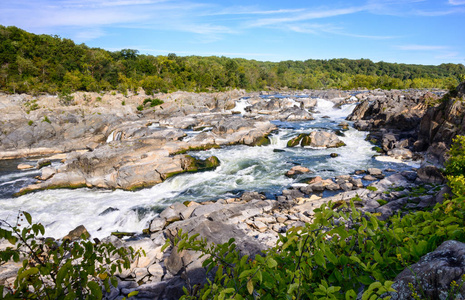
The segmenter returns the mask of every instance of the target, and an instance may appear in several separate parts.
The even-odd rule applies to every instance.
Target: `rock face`
[[[341,141],[335,133],[323,131],[314,131],[308,134],[303,133],[292,139],[288,142],[287,147],[293,147],[299,145],[303,147],[306,146],[315,147],[334,148],[338,147],[345,146],[345,143]]]
[[[415,151],[423,151],[427,150],[429,158],[433,158],[442,164],[447,158],[447,150],[452,143],[453,138],[457,135],[461,135],[465,134],[465,104],[463,100],[465,96],[465,82],[463,82],[456,88],[456,92],[449,93],[439,105],[428,109],[422,119],[419,128],[418,139],[415,143]]]
[[[413,285],[415,291],[422,297],[429,299],[451,299],[449,294],[451,290],[451,282],[455,281],[457,283],[461,282],[462,275],[465,274],[465,243],[450,240],[445,242],[434,251],[421,258],[419,262],[407,268],[396,277],[392,286],[397,292],[392,294],[392,299],[411,299],[412,290],[409,288],[409,284]],[[456,294],[461,297],[453,299],[461,299],[465,293],[465,285],[461,285]]]
[[[389,155],[397,158],[408,159],[416,158],[415,152],[428,150],[434,160],[428,158],[429,161],[437,161],[442,164],[445,160],[444,155],[448,146],[450,146],[452,138],[456,134],[463,131],[463,121],[465,109],[456,101],[446,102],[434,107],[430,106],[440,102],[439,96],[430,92],[406,92],[392,91],[386,93],[382,96],[368,97],[355,108],[353,112],[347,119],[355,121],[354,127],[360,130],[370,131],[370,140],[382,146],[382,150]],[[456,97],[463,97],[463,83],[457,88]]]
[[[347,119],[355,122],[354,127],[366,130],[376,129],[381,127],[389,129],[395,129],[403,131],[407,131],[415,129],[426,110],[427,106],[426,99],[432,97],[436,97],[435,95],[422,93],[403,93],[397,91],[387,92],[385,97],[377,99],[372,102],[368,100],[363,102],[356,107],[353,112]]]

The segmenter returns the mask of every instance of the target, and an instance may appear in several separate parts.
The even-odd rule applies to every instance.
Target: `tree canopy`
[[[270,62],[213,56],[206,57],[196,56],[181,56],[171,53],[166,56],[160,55],[156,56],[141,54],[136,49],[124,49],[113,52],[98,48],[91,48],[83,44],[75,44],[72,40],[56,36],[32,34],[16,27],[0,26],[0,90],[12,93],[56,93],[62,91],[93,91],[97,92],[116,89],[122,91],[144,89],[147,93],[164,92],[177,90],[196,91],[219,91],[236,88],[251,90],[260,90],[290,88],[295,89],[325,89],[330,88],[347,89],[366,88],[370,89],[445,88],[456,86],[465,73],[465,66],[461,64],[442,64],[438,66],[403,64],[380,62],[376,63],[366,59],[351,60],[343,59]]]

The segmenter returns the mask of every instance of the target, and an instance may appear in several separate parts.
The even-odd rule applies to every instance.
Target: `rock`
[[[34,168],[34,166],[27,164],[22,163],[18,165],[17,168],[19,170],[25,170]]]
[[[401,148],[394,148],[396,149],[389,150],[387,153],[388,156],[391,156],[398,159],[412,159],[413,155],[413,154],[410,150]]]
[[[66,236],[62,238],[63,241],[68,240],[72,242],[78,240],[82,238],[87,239],[91,236],[90,235],[87,230],[83,225],[81,225],[77,227],[69,232]]]
[[[260,221],[255,221],[254,220],[253,225],[259,232],[263,232],[267,230],[268,228],[268,226],[262,222]]]
[[[336,153],[332,153],[331,152],[330,157],[334,158],[339,156],[340,155]]]
[[[363,180],[370,181],[374,181],[378,179],[371,175],[365,175],[363,178]]]
[[[245,201],[258,200],[264,200],[266,197],[263,195],[257,192],[244,192],[241,197],[241,200]]]
[[[396,291],[391,294],[393,299],[410,299],[412,292],[408,284],[413,285],[414,290],[420,295],[424,296],[428,299],[447,299],[451,290],[451,282],[454,281],[458,283],[462,281],[461,278],[465,271],[465,244],[454,240],[450,240],[443,243],[434,251],[427,254],[421,258],[419,262],[408,267],[395,278],[392,286]],[[457,291],[457,295],[465,295],[465,285],[459,285],[460,289]]]
[[[353,184],[349,182],[345,183],[342,183],[340,186],[341,189],[345,191],[352,190],[353,186]]]
[[[139,292],[137,296],[134,298],[139,299],[158,299],[162,295],[165,290],[167,286],[167,282],[162,281],[162,282],[144,284],[130,291],[137,291]]]
[[[338,147],[345,146],[345,143],[341,141],[335,133],[323,131],[313,131],[308,134],[303,133],[292,139],[288,142],[287,147],[293,147],[299,145],[303,146],[307,146],[319,148],[334,148]]]
[[[101,216],[102,216],[110,213],[115,211],[119,211],[119,209],[117,208],[109,207],[107,208],[98,215]]]
[[[149,228],[150,232],[157,232],[163,230],[165,226],[166,222],[166,220],[162,218],[158,217],[159,218],[155,218],[151,221],[150,226]]]
[[[56,169],[52,167],[45,167],[43,168],[42,169],[42,173],[40,177],[38,178],[41,180],[47,180],[49,179],[56,174]]]
[[[436,183],[441,184],[445,182],[445,179],[440,170],[436,167],[432,165],[427,165],[418,169],[417,172],[418,177],[422,182],[429,183]]]
[[[42,158],[43,159],[39,159],[37,163],[37,169],[41,169],[42,167],[49,166],[51,165],[51,161],[50,159]]]
[[[367,171],[369,175],[375,176],[382,175],[382,171],[380,169],[376,168],[369,168]]]
[[[177,221],[181,219],[181,215],[179,214],[182,212],[175,207],[171,207],[171,206],[167,208],[160,213],[160,218],[164,220],[168,223],[171,223]],[[186,208],[184,205],[184,209]]]
[[[290,170],[286,172],[285,176],[290,177],[294,177],[301,174],[309,173],[310,171],[311,170],[307,168],[302,166],[295,166],[290,169]]]

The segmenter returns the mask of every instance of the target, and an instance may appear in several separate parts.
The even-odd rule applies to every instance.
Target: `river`
[[[301,122],[273,122],[278,126],[278,130],[270,135],[271,145],[260,147],[232,146],[189,154],[203,159],[215,154],[222,164],[214,171],[184,174],[173,177],[158,185],[133,192],[118,190],[114,191],[84,188],[41,191],[14,198],[10,195],[34,181],[33,177],[40,174],[39,170],[20,171],[15,169],[19,162],[33,162],[34,160],[16,160],[0,161],[0,218],[14,223],[19,210],[29,211],[35,222],[40,222],[46,226],[46,235],[60,238],[79,225],[85,225],[92,236],[102,238],[114,231],[139,232],[148,227],[149,221],[166,206],[174,202],[214,200],[238,196],[245,191],[264,192],[271,200],[285,188],[298,182],[301,178],[291,179],[284,176],[285,172],[297,164],[310,168],[314,173],[310,175],[329,178],[339,175],[352,173],[356,170],[372,167],[398,169],[408,169],[416,165],[387,159],[382,161],[374,157],[376,153],[370,143],[365,141],[366,133],[350,128],[340,139],[346,143],[345,147],[334,149],[286,148],[287,141],[298,134],[316,129],[331,130],[339,130],[338,124],[354,109],[355,105],[346,105],[339,109],[335,109],[332,102],[319,99],[314,116],[316,120]],[[244,98],[234,110],[243,112],[244,107],[247,103]],[[330,153],[338,153],[338,157],[330,157]]]

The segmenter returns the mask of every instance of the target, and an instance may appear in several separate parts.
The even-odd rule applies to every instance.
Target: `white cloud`
[[[450,47],[443,46],[429,45],[418,45],[412,44],[410,45],[402,45],[396,46],[394,47],[400,50],[411,51],[435,51],[446,50]]]
[[[449,0],[448,3],[452,5],[465,5],[465,0]]]
[[[279,24],[288,23],[293,23],[301,21],[316,19],[326,18],[344,15],[351,14],[363,11],[366,8],[362,7],[349,7],[351,8],[335,9],[315,11],[305,11],[288,17],[276,18],[267,18],[259,19],[250,23],[247,27],[260,27]]]

